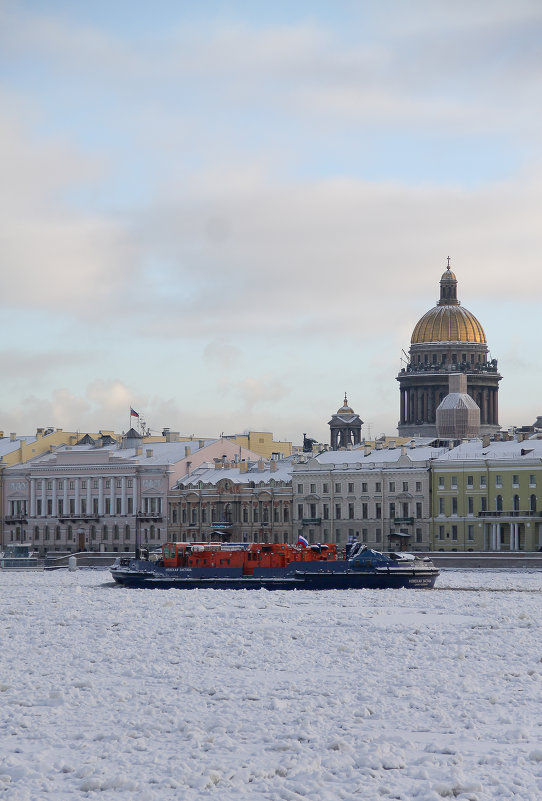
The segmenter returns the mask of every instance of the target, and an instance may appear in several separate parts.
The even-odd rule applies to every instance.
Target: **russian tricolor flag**
[[[299,535],[298,540],[298,545],[300,545],[304,548],[308,547],[308,543],[309,544],[307,539],[301,535]]]
[[[139,418],[139,413],[138,413],[132,408],[130,408],[130,414],[131,418],[133,416],[137,418]]]

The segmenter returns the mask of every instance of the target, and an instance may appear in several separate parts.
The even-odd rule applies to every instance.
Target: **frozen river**
[[[1,622],[0,685],[0,801],[81,799],[157,801],[205,799],[238,800],[321,801],[392,799],[439,801],[444,798],[477,801],[539,801],[542,796],[542,571],[444,571],[435,590],[348,591],[310,592],[135,590],[113,586],[108,572],[81,570],[40,573],[0,573]]]

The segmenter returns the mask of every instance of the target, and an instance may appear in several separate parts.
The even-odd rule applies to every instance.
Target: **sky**
[[[363,436],[395,433],[399,414],[398,372],[415,323],[439,298],[439,279],[450,256],[462,304],[480,320],[501,373],[500,423],[504,426],[531,424],[542,413],[539,281],[542,185],[542,7],[537,0],[329,2],[183,2],[0,0],[0,246],[2,340],[0,344],[0,428],[27,435],[43,425],[81,431],[128,428],[130,406],[140,412],[153,432],[168,427],[187,435],[214,436],[252,430],[272,431],[276,438],[300,442],[304,432],[322,442],[329,439],[328,421],[345,397],[363,420]]]

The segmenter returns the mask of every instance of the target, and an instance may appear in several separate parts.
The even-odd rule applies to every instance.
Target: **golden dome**
[[[436,307],[427,312],[419,321],[415,327],[411,339],[411,344],[446,342],[465,342],[479,344],[487,344],[484,330],[475,316],[466,309],[461,307],[457,295],[457,280],[455,274],[451,271],[448,257],[448,265],[440,280],[440,299]]]
[[[415,327],[411,339],[411,344],[438,342],[465,342],[487,344],[486,337],[482,326],[473,314],[459,305],[442,305],[435,307],[426,313],[419,321]]]

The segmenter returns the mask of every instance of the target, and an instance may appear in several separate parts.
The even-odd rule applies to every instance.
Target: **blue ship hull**
[[[300,590],[415,588],[433,588],[439,572],[431,563],[427,564],[420,560],[418,564],[380,566],[373,568],[351,569],[349,561],[313,563],[308,567],[306,563],[292,563],[286,568],[256,568],[253,575],[244,575],[236,568],[165,568],[141,561],[131,560],[128,565],[117,564],[110,569],[116,582],[124,586],[136,588],[189,589],[235,589]]]

